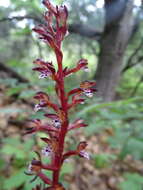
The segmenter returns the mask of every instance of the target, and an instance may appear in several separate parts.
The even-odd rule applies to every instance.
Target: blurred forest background
[[[61,179],[69,190],[129,190],[143,190],[143,1],[137,0],[52,0],[56,4],[66,4],[69,10],[69,35],[67,36],[63,45],[64,55],[64,66],[73,67],[80,58],[85,58],[89,60],[89,72],[82,71],[66,80],[67,91],[77,86],[78,82],[87,79],[96,80],[98,92],[93,98],[87,100],[85,104],[78,107],[73,111],[71,119],[81,117],[90,125],[84,130],[79,130],[78,133],[72,133],[67,140],[70,148],[74,148],[77,141],[87,139],[89,144],[88,150],[92,158],[88,161],[81,159],[75,158],[69,162],[64,164],[61,175]],[[29,184],[30,177],[25,175],[24,172],[31,158],[35,156],[32,150],[39,149],[43,145],[39,139],[43,135],[42,133],[35,136],[23,136],[23,132],[27,126],[28,119],[38,118],[42,119],[42,111],[34,113],[33,108],[35,103],[33,97],[36,91],[41,90],[48,92],[56,100],[53,87],[53,83],[49,80],[38,79],[38,76],[32,70],[33,65],[32,62],[37,58],[42,58],[48,61],[55,60],[53,53],[48,47],[43,44],[31,30],[35,25],[43,22],[42,17],[43,9],[40,0],[0,0],[0,140],[0,190],[28,190],[41,181],[39,180]]]

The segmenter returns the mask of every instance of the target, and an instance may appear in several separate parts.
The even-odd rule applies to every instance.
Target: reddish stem
[[[40,172],[36,175],[46,183],[44,184],[50,184],[50,186],[52,182],[44,173]]]
[[[53,186],[59,184],[59,175],[62,164],[62,160],[64,148],[65,136],[67,132],[68,124],[68,109],[67,104],[68,106],[68,100],[65,93],[64,80],[64,76],[62,64],[62,60],[57,59],[58,64],[58,68],[59,78],[60,79],[57,83],[58,86],[60,90],[60,96],[61,108],[65,117],[64,121],[63,121],[59,135],[59,139],[58,150],[55,154],[53,161],[54,167],[55,165],[58,169],[57,171],[53,171]]]
[[[82,151],[86,146],[86,142],[81,142],[75,151],[69,151],[64,154],[64,150],[65,138],[67,131],[72,129],[87,126],[80,120],[76,121],[73,125],[69,125],[68,112],[69,109],[77,104],[81,103],[85,100],[80,97],[81,93],[85,90],[90,90],[89,88],[93,86],[93,82],[85,81],[80,84],[80,88],[73,89],[68,93],[65,92],[65,86],[64,77],[79,70],[83,68],[87,65],[87,60],[83,59],[80,60],[75,68],[69,70],[67,69],[63,69],[62,60],[63,62],[63,54],[61,48],[61,44],[63,40],[67,33],[67,24],[68,12],[65,6],[59,6],[54,7],[49,0],[43,0],[43,3],[49,11],[45,15],[45,19],[48,24],[40,26],[33,30],[40,35],[40,39],[43,39],[54,51],[56,56],[58,68],[58,72],[50,62],[45,62],[38,58],[35,63],[37,63],[38,67],[34,69],[41,73],[39,78],[45,78],[49,76],[56,82],[55,88],[58,98],[60,102],[60,106],[50,101],[49,97],[46,93],[42,92],[37,93],[36,98],[42,101],[38,104],[37,111],[39,108],[47,106],[53,109],[57,114],[51,114],[56,119],[52,118],[53,122],[52,127],[50,124],[42,125],[40,120],[38,118],[35,122],[36,126],[27,133],[32,133],[38,131],[43,131],[48,134],[50,139],[46,138],[41,139],[48,144],[47,155],[51,155],[51,165],[46,164],[42,164],[41,158],[38,153],[38,160],[34,160],[31,167],[33,171],[40,171],[37,176],[38,176],[43,180],[45,184],[50,184],[51,186],[47,189],[52,189],[56,190],[61,189],[65,189],[60,185],[59,180],[60,170],[65,159],[70,156],[79,154],[79,151]],[[42,169],[49,170],[53,172],[52,181],[48,178],[42,173]],[[72,103],[68,105],[68,99],[72,94]],[[53,16],[56,22],[55,27],[53,27],[54,23],[53,22]],[[95,90],[91,89],[91,93]],[[46,118],[49,114],[45,114]],[[44,100],[46,102],[46,106],[45,104]],[[87,157],[87,155],[84,156]]]

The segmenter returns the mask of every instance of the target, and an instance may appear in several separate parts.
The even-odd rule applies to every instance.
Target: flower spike
[[[46,186],[47,187],[42,188],[42,186],[38,185],[31,190],[66,190],[63,186],[59,181],[61,168],[64,162],[68,157],[73,156],[77,156],[89,159],[89,154],[85,150],[87,146],[86,141],[80,142],[77,147],[73,150],[65,151],[66,136],[69,131],[80,128],[83,128],[87,126],[82,119],[77,119],[71,123],[69,121],[70,109],[79,104],[83,104],[86,100],[82,96],[92,97],[94,92],[97,90],[93,87],[97,84],[94,82],[84,81],[76,88],[66,92],[65,87],[65,77],[75,73],[81,70],[88,71],[88,61],[85,59],[80,59],[74,68],[63,67],[63,52],[61,46],[64,39],[67,35],[68,31],[67,21],[68,17],[68,11],[66,6],[55,6],[48,0],[43,0],[42,2],[46,8],[46,10],[43,16],[45,20],[45,24],[41,24],[35,27],[33,31],[37,33],[40,39],[45,43],[53,50],[55,55],[58,68],[57,69],[51,61],[45,61],[39,58],[34,61],[34,65],[33,71],[37,71],[39,74],[39,79],[49,78],[54,81],[55,85],[54,87],[57,99],[58,100],[53,99],[45,92],[41,91],[37,92],[34,98],[38,102],[35,106],[34,110],[38,111],[42,109],[47,112],[44,114],[45,118],[44,122],[37,118],[31,121],[32,125],[27,128],[26,134],[31,134],[39,132],[44,132],[46,136],[40,139],[46,144],[40,151],[35,151],[37,159],[34,158],[30,163],[28,168],[28,172],[24,172],[28,175],[33,175],[34,177],[32,181],[36,179],[37,177],[41,179]],[[49,170],[52,174],[52,178],[50,179],[46,176],[43,170]],[[43,161],[44,156],[50,158],[50,163],[46,165]],[[45,120],[49,120],[46,122]]]

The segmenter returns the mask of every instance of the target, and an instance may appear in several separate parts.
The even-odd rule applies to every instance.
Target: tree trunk
[[[129,39],[132,33],[134,23],[133,14],[133,4],[134,0],[105,0],[105,9],[106,23],[104,31],[101,42],[101,49],[100,53],[99,60],[95,77],[97,83],[97,87],[98,91],[97,95],[102,98],[103,101],[111,101],[114,99],[115,93],[115,88],[116,88],[119,81],[122,68],[123,60],[126,48],[128,44]]]

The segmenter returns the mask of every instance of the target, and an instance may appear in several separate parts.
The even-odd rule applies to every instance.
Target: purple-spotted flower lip
[[[59,129],[61,126],[61,121],[58,119],[53,119],[52,122],[54,126],[54,127]]]
[[[44,147],[41,151],[42,155],[47,157],[51,156],[53,151],[52,150],[51,146],[48,146]]]
[[[89,72],[89,68],[86,66],[81,69],[85,71],[85,72]]]
[[[92,98],[93,97],[93,93],[91,89],[84,89],[83,92],[87,97]]]
[[[51,74],[50,72],[46,71],[42,71],[39,76],[39,79],[41,79],[49,77]]]
[[[44,109],[42,108],[46,105],[46,101],[44,100],[40,100],[40,103],[35,105],[34,110],[36,112],[42,109]]]
[[[36,112],[42,109],[42,108],[40,104],[36,104],[34,108],[35,113]]]
[[[36,71],[40,72],[39,79],[46,78],[55,74],[55,69],[52,63],[53,62],[46,62],[43,60],[39,58],[40,59],[36,59],[33,63],[39,66],[32,69],[35,71]]]
[[[83,150],[79,152],[79,156],[80,156],[87,159],[88,160],[90,160],[90,156],[89,153]]]
[[[27,169],[28,173],[33,173],[32,170],[32,165],[31,162],[28,166],[28,171]]]
[[[85,101],[81,101],[80,104],[83,104],[81,105],[85,104]]]
[[[58,115],[54,114],[45,114],[43,115],[51,119],[52,121],[52,123],[54,127],[59,129],[61,126],[61,121]]]

